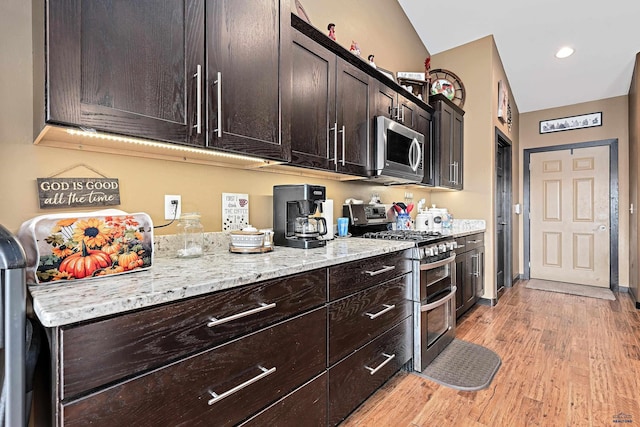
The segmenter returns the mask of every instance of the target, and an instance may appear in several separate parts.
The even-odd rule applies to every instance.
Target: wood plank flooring
[[[488,388],[477,392],[463,392],[442,386],[421,377],[405,372],[398,373],[345,421],[341,427],[455,426],[459,427],[548,426],[640,426],[640,313],[628,293],[616,293],[616,301],[611,301],[524,288],[525,282],[519,282],[512,288],[507,289],[495,307],[477,305],[458,321],[457,338],[482,345],[495,351],[502,358],[502,365]]]

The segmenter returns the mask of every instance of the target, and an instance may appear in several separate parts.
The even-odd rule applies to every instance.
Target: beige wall
[[[490,299],[496,298],[495,261],[494,253],[495,213],[495,127],[499,128],[512,142],[512,163],[513,199],[515,204],[519,196],[517,183],[519,178],[518,155],[518,112],[517,105],[509,89],[512,109],[513,123],[511,132],[497,117],[498,101],[498,81],[502,80],[508,87],[508,81],[492,35],[488,36],[450,50],[432,55],[432,69],[442,68],[452,71],[462,80],[466,90],[464,125],[464,190],[459,192],[432,192],[432,202],[449,209],[456,218],[470,218],[485,219],[487,226],[485,237],[485,293],[482,297]],[[519,247],[519,228],[514,217],[513,249]],[[514,256],[513,274],[517,274],[519,270],[519,260]]]
[[[397,1],[381,0],[300,0],[312,24],[322,32],[327,33],[327,25],[333,22],[336,26],[336,41],[346,49],[350,48],[352,40],[358,42],[362,57],[366,60],[369,54],[375,54],[375,64],[393,72],[402,71],[424,72],[424,60],[430,55]],[[295,1],[291,0],[293,9],[295,12]]]
[[[618,139],[619,217],[619,286],[629,287],[629,262],[628,258],[629,248],[629,146],[628,96],[622,96],[597,101],[578,104],[556,108],[525,113],[520,115],[520,150],[609,139]],[[539,121],[590,113],[603,112],[602,126],[590,128],[544,134],[539,134]],[[523,248],[521,244],[519,257],[522,265],[523,255]],[[520,186],[520,194],[523,194],[522,180]],[[522,157],[520,157],[520,167],[523,168]]]
[[[256,171],[249,171],[127,156],[124,148],[123,155],[103,154],[37,146],[33,145],[33,71],[31,17],[31,1],[7,0],[0,3],[0,38],[2,57],[0,65],[0,183],[0,223],[15,232],[22,222],[37,215],[63,212],[67,210],[39,210],[35,178],[52,176],[74,165],[86,165],[109,177],[119,179],[121,187],[121,205],[114,207],[130,212],[148,212],[156,224],[164,223],[163,204],[165,193],[182,195],[183,211],[201,211],[206,231],[221,231],[221,192],[247,192],[250,198],[250,222],[259,227],[272,226],[272,185],[288,183],[311,183],[327,186],[327,196],[336,200],[334,216],[338,216],[342,201],[349,196],[368,200],[372,192],[380,194],[383,202],[404,201],[405,190],[412,192],[415,200],[424,197],[429,201],[429,190],[423,188],[387,187],[361,183],[345,183],[329,180]],[[337,24],[339,40],[344,40],[350,31],[357,35],[364,54],[374,45],[376,58],[391,69],[410,67],[418,71],[427,53],[397,3],[379,0],[375,2],[319,2],[303,1],[313,23],[326,21],[321,12],[328,13]],[[396,40],[413,40],[401,50],[382,32],[383,28],[393,28]],[[87,169],[79,166],[64,176],[96,176]],[[175,227],[170,227],[157,230],[158,234],[175,233]]]

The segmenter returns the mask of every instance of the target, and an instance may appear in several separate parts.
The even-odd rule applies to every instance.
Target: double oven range
[[[415,371],[423,371],[427,366],[455,337],[455,308],[456,282],[455,273],[456,241],[451,237],[443,236],[439,233],[408,230],[388,230],[391,220],[381,215],[388,210],[385,205],[345,205],[344,214],[350,216],[350,230],[354,236],[369,238],[413,241],[415,245],[411,250],[411,257],[413,265],[412,292],[414,327],[414,343],[413,366]]]

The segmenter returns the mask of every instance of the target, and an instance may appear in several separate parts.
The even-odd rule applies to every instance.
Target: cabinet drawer
[[[387,330],[411,314],[410,287],[411,275],[407,274],[375,287],[369,288],[347,298],[342,299],[329,305],[329,365],[333,364],[354,351],[369,341]]]
[[[314,311],[283,322],[248,336],[193,356],[173,364],[64,405],[61,416],[65,425],[73,426],[154,425],[211,425],[220,426],[235,425],[325,370],[326,352],[326,308],[320,308]],[[218,394],[217,400],[213,401],[212,391]]]
[[[484,233],[477,233],[470,235],[456,238],[456,242],[459,248],[455,250],[457,254],[463,253],[476,248],[484,246]]]
[[[326,372],[322,374],[264,410],[252,418],[241,424],[242,427],[267,427],[318,426],[327,427],[327,404],[328,382],[328,375]]]
[[[412,318],[409,317],[395,327],[336,365],[329,370],[329,425],[335,425],[340,422],[407,362],[411,359],[412,347]]]
[[[365,259],[331,267],[329,269],[329,299],[332,300],[338,299],[358,291],[401,275],[411,271],[412,267],[410,257],[408,251],[401,251]]]
[[[63,328],[61,332],[62,390],[63,400],[82,392],[146,370],[160,366],[165,363],[222,343],[251,331],[256,330],[322,304],[326,303],[326,271],[322,269],[254,285],[250,285],[124,315],[71,328]],[[221,323],[209,326],[213,318],[219,319]],[[223,321],[233,315],[239,315],[235,320]]]

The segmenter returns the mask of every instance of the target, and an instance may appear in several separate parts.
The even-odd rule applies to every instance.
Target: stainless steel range
[[[368,231],[364,224],[358,227],[352,218],[350,231],[355,235],[367,238],[401,240],[411,240],[416,243],[412,252],[413,274],[412,298],[414,310],[414,350],[413,365],[415,371],[423,371],[427,366],[455,337],[455,297],[456,293],[455,278],[455,255],[456,241],[451,237],[443,236],[438,232],[431,232],[407,230],[380,230],[381,218],[375,220],[376,231]],[[380,213],[371,209],[357,208],[361,215],[368,211]],[[360,217],[359,222],[367,223]],[[344,209],[345,215],[350,211]]]

